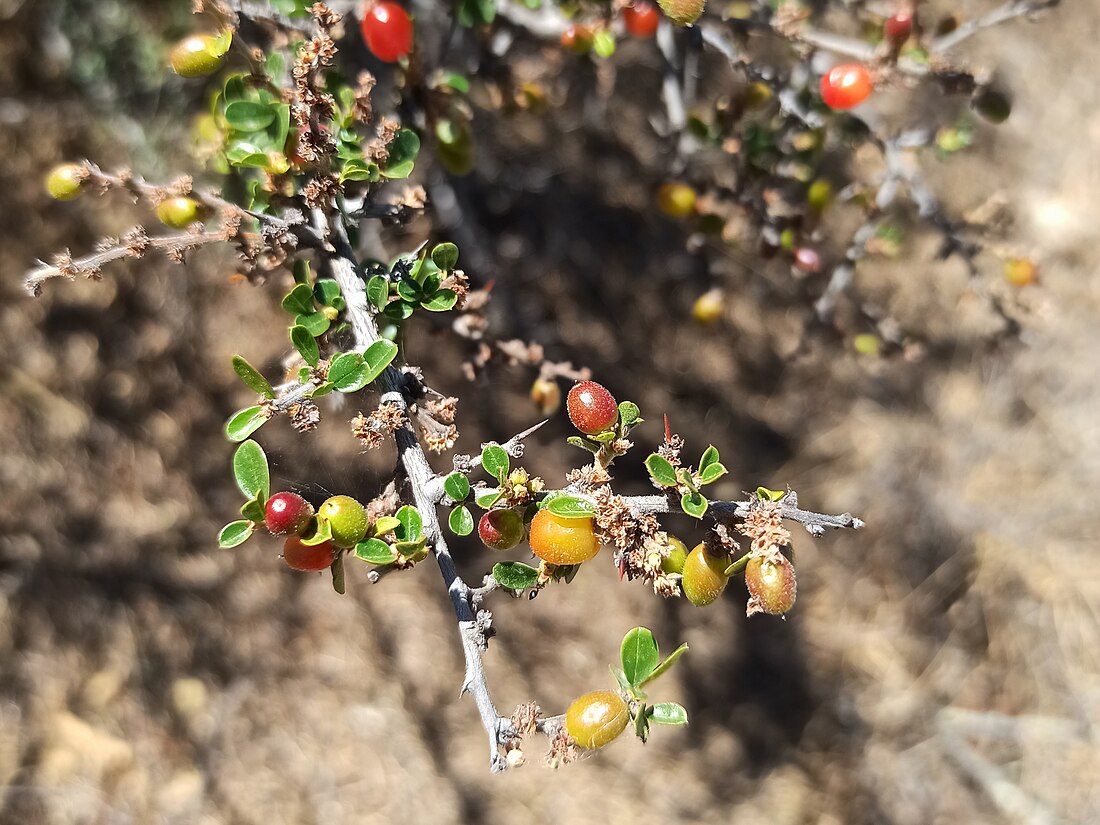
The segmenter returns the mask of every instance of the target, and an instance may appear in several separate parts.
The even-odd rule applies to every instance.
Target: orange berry
[[[531,523],[529,531],[529,542],[534,555],[553,565],[568,565],[579,564],[592,558],[599,552],[600,544],[594,533],[592,518],[564,518],[556,515],[548,509],[542,509],[536,514]]]

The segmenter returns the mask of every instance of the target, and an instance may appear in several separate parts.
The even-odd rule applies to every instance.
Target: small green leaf
[[[346,307],[346,303],[343,298],[342,293],[336,280],[329,278],[324,278],[317,281],[313,291],[314,298],[323,305],[332,307],[336,309],[341,310]]]
[[[387,146],[388,154],[386,164],[381,170],[383,176],[393,179],[407,178],[412,172],[414,163],[420,148],[420,141],[418,136],[409,129],[399,129]]]
[[[677,483],[677,478],[676,471],[672,464],[666,459],[656,453],[652,453],[645,461],[645,465],[651,477],[659,484],[665,487],[674,487]]]
[[[473,531],[474,527],[474,523],[472,515],[468,508],[464,505],[459,505],[451,510],[449,517],[449,524],[450,528],[456,535],[463,536],[470,535]]]
[[[383,310],[383,314],[387,317],[397,321],[403,321],[412,316],[416,308],[414,305],[402,300],[389,302]]]
[[[350,157],[345,162],[340,173],[340,182],[352,181],[360,182],[364,181],[375,182],[380,179],[380,171],[378,165],[358,157]],[[349,152],[344,152],[345,156],[352,151],[349,146]],[[354,147],[356,152],[359,147]]]
[[[547,501],[546,508],[556,515],[563,518],[583,518],[595,516],[595,507],[591,502],[578,497],[567,495],[557,495]]]
[[[330,361],[328,373],[328,380],[332,382],[335,389],[344,392],[354,391],[366,384],[358,384],[358,379],[363,367],[363,360],[360,354],[352,352],[345,352],[337,355]]]
[[[309,366],[316,366],[320,358],[319,348],[313,336],[306,327],[298,324],[290,328],[290,336],[292,344]]]
[[[457,293],[447,287],[443,289],[439,289],[422,300],[421,307],[427,311],[436,312],[445,312],[450,310],[457,304]]]
[[[620,653],[623,671],[632,687],[640,686],[655,669],[659,661],[659,649],[656,641],[651,631],[643,627],[635,627],[629,631],[622,640]]]
[[[460,0],[457,15],[457,19],[460,25],[469,28],[479,25],[488,25],[494,21],[496,13],[496,5],[495,0]]]
[[[786,495],[786,491],[776,491],[760,486],[755,491],[757,498],[762,501],[779,501]]]
[[[600,449],[600,444],[592,441],[588,439],[577,436],[571,436],[567,438],[567,443],[569,444],[583,449],[594,454],[598,453]]]
[[[432,250],[431,255],[431,259],[440,270],[447,272],[452,271],[457,264],[459,253],[458,247],[453,243],[447,242],[435,246]]]
[[[344,595],[346,591],[344,571],[343,554],[339,553],[334,556],[330,569],[334,591],[340,595]]]
[[[469,92],[469,82],[467,78],[462,75],[452,72],[447,72],[442,80],[443,84],[449,86],[459,92],[465,94]]]
[[[635,724],[635,735],[644,743],[648,740],[649,730],[649,708],[642,704],[638,709],[634,720]]]
[[[609,667],[610,672],[616,680],[620,688],[624,691],[632,691],[633,687],[627,678],[621,667],[611,664]]]
[[[708,507],[708,501],[701,493],[695,492],[687,492],[681,498],[681,507],[685,513],[698,519],[702,518]]]
[[[520,591],[534,586],[538,582],[539,573],[537,569],[521,562],[504,562],[493,565],[492,576],[504,587],[511,590]]]
[[[295,325],[304,326],[314,338],[318,337],[328,331],[331,323],[329,319],[321,312],[313,312],[309,314],[300,314],[295,316]]]
[[[251,536],[254,530],[254,526],[252,522],[247,520],[236,520],[224,526],[219,533],[218,539],[219,547],[228,549],[239,546]]]
[[[250,101],[235,101],[228,104],[225,109],[225,118],[230,127],[237,131],[247,133],[257,132],[265,128],[275,120],[277,113],[273,105]]]
[[[418,303],[423,297],[421,286],[418,282],[410,278],[406,279],[402,279],[397,285],[397,294],[401,299],[410,303]]]
[[[248,440],[241,444],[235,452],[233,459],[233,469],[236,482],[239,488],[246,498],[251,499],[262,496],[265,503],[269,496],[270,490],[270,479],[267,458],[261,446],[253,440]]]
[[[322,516],[317,516],[312,521],[313,532],[308,531],[300,537],[301,544],[308,546],[315,546],[331,539],[332,537],[331,526],[328,520]]]
[[[648,684],[667,672],[678,659],[689,649],[687,644],[683,643],[659,664],[641,683],[642,686]]]
[[[368,300],[372,306],[379,311],[385,308],[388,301],[389,289],[389,282],[383,276],[375,275],[368,280],[366,289]]]
[[[332,381],[326,381],[307,394],[312,399],[317,399],[329,394],[336,388]]]
[[[389,544],[376,538],[370,538],[358,543],[355,547],[355,553],[356,557],[366,562],[382,566],[393,563],[397,559],[397,555]]]
[[[657,703],[646,711],[651,722],[658,724],[679,726],[688,724],[687,710],[677,703],[667,702],[665,703]]]
[[[447,476],[444,482],[444,491],[451,500],[456,503],[462,502],[468,497],[470,490],[470,485],[466,476],[458,472],[454,472]]]
[[[717,449],[713,445],[709,445],[702,455],[699,464],[699,470],[701,474],[704,471],[710,466],[719,462],[720,457]]]
[[[502,494],[499,490],[490,488],[475,488],[475,503],[483,509],[489,509],[501,498]]]
[[[724,465],[719,462],[711,464],[701,471],[699,480],[702,485],[710,484],[716,481],[728,472]]]
[[[494,442],[483,448],[482,457],[482,466],[488,474],[502,482],[510,468],[510,458],[504,449]]]
[[[366,371],[361,377],[364,381],[364,386],[374,381],[389,365],[397,354],[399,347],[392,341],[382,340],[374,343],[362,354]]]
[[[242,506],[240,510],[242,517],[256,523],[262,523],[265,519],[265,510],[266,496],[263,501],[258,493],[255,498],[250,499]]]
[[[296,284],[303,284],[308,286],[311,282],[310,262],[306,260],[295,260],[292,271],[294,280]]]
[[[371,529],[373,536],[381,536],[397,529],[401,524],[400,520],[393,516],[379,516],[372,524]]]
[[[282,299],[282,308],[293,315],[307,315],[314,312],[313,295],[312,289],[307,284],[299,283]]]
[[[257,405],[240,410],[226,422],[225,431],[229,440],[236,442],[242,441],[254,432],[268,420],[268,414],[261,406]]]
[[[233,369],[247,386],[255,392],[269,399],[274,399],[276,395],[270,383],[246,359],[236,354],[232,360]]]
[[[422,519],[416,508],[410,505],[403,505],[394,516],[400,521],[400,526],[395,529],[395,534],[399,542],[415,542],[420,538],[422,529]]]
[[[640,410],[638,406],[632,402],[625,401],[619,403],[618,408],[620,421],[624,427],[632,427],[644,421],[640,416]]]

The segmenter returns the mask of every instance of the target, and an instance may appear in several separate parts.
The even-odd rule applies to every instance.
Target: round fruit
[[[573,386],[567,395],[566,404],[568,416],[576,428],[583,433],[591,435],[603,432],[611,428],[618,420],[618,409],[616,401],[609,391],[597,382],[583,381]]]
[[[222,64],[225,55],[218,55],[211,49],[216,39],[212,36],[203,34],[190,36],[181,41],[172,50],[169,57],[169,65],[175,73],[183,77],[190,78],[205,76],[215,72]]]
[[[1007,120],[1011,114],[1012,106],[1011,100],[1006,93],[997,89],[986,86],[980,88],[971,100],[971,104],[975,111],[985,120],[995,125],[999,125]]]
[[[794,250],[794,263],[795,267],[803,272],[810,273],[815,273],[819,271],[821,266],[820,256],[814,249],[807,247],[800,247]]]
[[[1005,280],[1011,285],[1019,287],[1034,285],[1038,280],[1038,268],[1034,262],[1025,258],[1011,258],[1005,261],[1003,272]]]
[[[529,533],[529,543],[534,554],[548,563],[559,565],[573,565],[589,560],[597,554],[601,546],[595,535],[592,518],[565,518],[555,515],[548,509],[542,509],[536,514],[531,523]]]
[[[825,104],[833,110],[846,110],[856,107],[869,97],[873,89],[873,84],[870,73],[865,66],[858,64],[842,64],[833,67],[822,77],[820,87],[822,97]]]
[[[660,15],[656,7],[647,0],[636,0],[633,4],[623,9],[622,15],[626,29],[632,35],[636,37],[647,38],[654,36],[659,25]]]
[[[615,739],[623,733],[629,720],[629,710],[627,704],[618,694],[611,691],[594,691],[581,696],[572,702],[566,713],[566,732],[580,747],[593,749],[602,747]]]
[[[478,525],[478,534],[485,545],[493,549],[502,551],[511,549],[523,540],[525,531],[522,516],[516,511],[512,509],[497,509],[489,511],[482,515]]]
[[[389,0],[382,0],[368,6],[361,23],[361,29],[365,43],[374,56],[383,62],[394,63],[410,53],[413,43],[413,25],[407,12],[398,4]]]
[[[577,54],[585,54],[592,48],[593,40],[593,34],[589,28],[581,25],[571,24],[567,28],[561,35],[560,40],[562,47]]]
[[[530,396],[542,415],[548,416],[556,412],[560,405],[562,400],[560,388],[555,380],[539,378],[532,383]]]
[[[319,509],[318,514],[328,521],[331,531],[333,542],[339,547],[351,547],[364,539],[368,529],[369,523],[365,507],[353,498],[345,495],[337,495],[326,500]]]
[[[715,601],[725,588],[730,578],[723,573],[730,564],[726,558],[718,558],[707,553],[703,544],[699,544],[687,555],[682,572],[682,585],[685,595],[691,603],[697,606],[705,606]]]
[[[747,86],[744,93],[744,100],[746,108],[751,109],[756,109],[761,107],[768,103],[774,95],[771,87],[760,81],[756,81]]]
[[[662,560],[661,567],[662,571],[666,573],[683,573],[684,568],[688,553],[686,546],[680,539],[670,535],[669,539],[670,551],[668,556]]]
[[[196,222],[202,220],[204,211],[200,203],[189,197],[173,197],[165,200],[157,205],[155,211],[158,218],[163,224],[176,229],[184,229]]]
[[[696,199],[695,190],[689,185],[681,183],[666,183],[659,188],[657,194],[657,205],[662,212],[670,217],[677,218],[685,218],[695,213]]]
[[[329,540],[313,546],[304,545],[298,536],[291,536],[284,542],[283,557],[287,565],[295,570],[305,572],[318,572],[330,568],[334,558],[333,543]]]
[[[724,306],[723,295],[720,289],[711,289],[698,297],[693,306],[692,313],[694,321],[701,325],[710,325],[722,317]]]
[[[913,10],[907,7],[901,9],[884,22],[884,36],[897,47],[904,44],[912,34],[913,26]]]
[[[686,26],[694,24],[702,14],[705,6],[705,0],[658,0],[660,7],[667,17],[679,26]]]
[[[289,535],[300,535],[307,527],[314,514],[313,506],[300,496],[291,492],[280,492],[269,498],[265,506],[265,523],[268,530],[272,535],[280,536]]]
[[[745,570],[745,582],[749,593],[754,599],[759,610],[771,615],[782,615],[789,611],[794,605],[797,589],[794,567],[786,557],[779,556],[776,561],[755,557],[749,560]]]
[[[827,179],[819,178],[813,181],[808,188],[806,197],[807,201],[807,206],[815,213],[820,214],[827,208],[832,201],[833,197],[833,186]]]
[[[80,193],[83,182],[87,179],[88,174],[85,168],[76,164],[62,164],[51,170],[46,179],[46,188],[52,198],[59,200],[69,200],[74,198]]]

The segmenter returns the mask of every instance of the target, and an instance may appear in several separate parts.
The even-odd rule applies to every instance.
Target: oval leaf
[[[624,636],[621,646],[621,656],[622,668],[631,686],[638,687],[657,667],[659,660],[659,649],[656,641],[651,631],[643,627],[634,627]]]
[[[668,671],[677,660],[689,649],[687,644],[683,643],[667,657],[641,682],[643,686],[653,681]]]
[[[727,473],[727,470],[721,462],[716,462],[709,465],[700,472],[700,483],[704,485],[712,483]]]
[[[709,467],[719,461],[719,452],[713,445],[709,445],[702,455],[699,465],[700,474]]]
[[[435,312],[446,312],[453,308],[457,302],[457,294],[453,290],[444,288],[445,289],[439,289],[423,300],[420,305],[424,310]]]
[[[464,501],[468,497],[470,490],[470,485],[466,476],[458,472],[448,475],[444,482],[444,490],[447,496],[456,503]]]
[[[455,268],[459,255],[458,247],[453,243],[446,242],[436,245],[432,250],[431,255],[431,259],[440,270],[445,271],[450,271]]]
[[[383,276],[377,275],[369,279],[366,289],[368,300],[370,304],[380,311],[385,307],[388,301],[389,289],[389,283]]]
[[[219,546],[226,549],[238,546],[248,539],[252,535],[254,527],[251,521],[245,520],[238,520],[225,525],[219,533],[218,540]]]
[[[319,361],[320,356],[318,346],[313,336],[305,326],[300,325],[296,325],[290,328],[290,336],[292,344],[309,366],[316,366]]]
[[[382,566],[390,564],[396,561],[397,555],[390,545],[376,538],[371,538],[360,542],[355,547],[355,553],[356,557],[366,562]]]
[[[422,519],[416,508],[409,505],[403,505],[395,515],[401,525],[395,529],[395,535],[400,542],[416,542],[420,537],[422,529]]]
[[[511,590],[518,591],[532,587],[537,583],[539,576],[538,570],[521,562],[503,562],[495,564],[492,570],[493,577],[504,587]]]
[[[252,439],[241,444],[235,452],[233,459],[233,469],[237,485],[246,498],[251,499],[262,497],[264,501],[269,497],[270,487],[270,479],[267,458],[261,446]]]
[[[499,490],[488,488],[477,488],[475,491],[475,501],[478,506],[484,509],[489,509],[501,498],[502,494]]]
[[[472,515],[468,508],[463,505],[459,505],[451,510],[448,521],[450,529],[458,536],[466,536],[472,534],[474,527],[474,523]]]
[[[708,501],[703,495],[697,492],[690,492],[683,495],[681,499],[681,507],[685,513],[698,519],[702,518],[708,507]]]
[[[239,355],[235,355],[232,360],[233,369],[247,386],[258,394],[270,399],[274,399],[276,395],[270,383],[245,359]]]
[[[328,380],[332,382],[336,390],[347,392],[359,389],[362,385],[357,383],[363,365],[362,356],[357,353],[347,352],[338,354],[330,362],[328,373]]]
[[[651,722],[658,724],[669,725],[686,725],[688,722],[687,710],[677,703],[668,702],[666,703],[657,703],[647,710]]]
[[[507,453],[504,449],[494,442],[489,444],[483,448],[482,457],[482,465],[486,472],[498,480],[502,480],[508,472],[510,468],[510,459]]]
[[[568,495],[561,495],[550,498],[545,507],[556,515],[563,518],[580,518],[591,517],[595,515],[594,505],[584,499]]]
[[[638,406],[632,402],[625,401],[618,404],[619,416],[620,421],[624,427],[630,427],[642,422],[640,415],[640,410]]]
[[[645,465],[651,477],[660,485],[666,487],[674,487],[677,483],[676,471],[672,464],[667,460],[658,454],[654,453],[645,460]]]
[[[226,423],[225,430],[228,439],[235,442],[242,441],[258,429],[268,420],[268,416],[263,407],[256,405],[241,410],[234,414]]]
[[[252,101],[235,101],[228,104],[225,109],[225,117],[230,127],[237,131],[250,133],[262,130],[274,121],[277,113],[274,106]]]
[[[374,342],[363,354],[363,358],[366,369],[363,375],[364,381],[364,386],[374,381],[392,362],[398,351],[398,347],[396,343],[386,340]]]
[[[414,161],[420,149],[420,141],[418,136],[409,129],[399,129],[387,146],[387,157],[386,164],[381,170],[383,175],[388,178],[407,178],[412,171]]]

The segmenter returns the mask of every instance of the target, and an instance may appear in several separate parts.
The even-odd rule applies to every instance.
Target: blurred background
[[[1094,48],[1100,34],[1100,9],[1068,3],[1035,26],[1019,21],[970,40],[959,57],[995,69],[1016,97],[1013,117],[946,164],[926,163],[927,179],[955,215],[1000,195],[1013,207],[1012,249],[1041,261],[1041,285],[1011,293],[995,265],[977,286],[957,261],[935,262],[936,237],[914,226],[900,258],[868,260],[856,283],[921,343],[902,355],[858,355],[847,337],[815,326],[808,302],[781,267],[703,247],[651,207],[659,145],[645,119],[661,78],[648,44],[627,43],[598,77],[562,54],[532,55],[563,74],[548,113],[477,122],[482,149],[474,175],[454,182],[450,217],[381,238],[390,254],[413,246],[430,231],[457,240],[474,283],[494,281],[493,332],[542,342],[551,357],[585,365],[621,399],[636,400],[648,420],[635,441],[654,446],[666,411],[695,455],[713,441],[731,472],[715,495],[790,485],[809,509],[859,514],[868,528],[814,539],[796,532],[800,600],[787,620],[746,616],[740,586],[708,609],[656,598],[641,583],[619,585],[607,559],[533,601],[498,598],[487,672],[500,710],[531,699],[553,714],[582,692],[611,686],[606,667],[628,627],[648,625],[667,651],[683,640],[692,647],[657,692],[688,707],[692,725],[620,742],[566,770],[548,770],[534,741],[524,769],[490,777],[474,703],[457,695],[463,666],[451,609],[431,562],[372,586],[353,564],[344,598],[322,577],[289,572],[272,538],[219,552],[214,536],[239,507],[221,424],[250,397],[228,367],[234,353],[276,372],[285,346],[279,288],[232,283],[233,258],[207,251],[182,269],[153,258],[110,268],[102,282],[50,283],[38,301],[22,293],[23,271],[64,247],[79,253],[149,217],[119,196],[56,204],[43,193],[43,174],[60,159],[91,158],[108,170],[127,165],[156,181],[201,168],[188,155],[186,130],[205,93],[162,69],[168,44],[192,27],[187,2],[0,0],[0,443],[0,823],[614,823],[722,822],[825,825],[1100,822],[1100,556],[1100,519],[1093,498],[1100,487],[1100,282],[1096,281],[1100,127]],[[447,334],[424,332],[406,351],[433,385],[461,396],[459,452],[512,434],[539,419],[527,396],[533,373],[499,364],[471,387],[457,369],[466,349]],[[328,408],[320,431],[297,438],[281,420],[263,432],[277,487],[373,495],[394,456],[361,456],[343,423],[358,410]],[[583,455],[563,445],[567,421],[561,412],[530,444],[523,464],[553,484]],[[694,298],[716,284],[727,290],[725,317],[709,328],[690,322]],[[496,559],[477,544],[455,544],[460,569],[475,581]],[[644,492],[641,445],[617,472],[622,491]],[[986,296],[1003,294],[1022,331],[1002,337]],[[942,3],[969,17],[993,3]],[[693,545],[693,525],[672,519],[669,527]],[[593,89],[611,89],[594,119]]]

